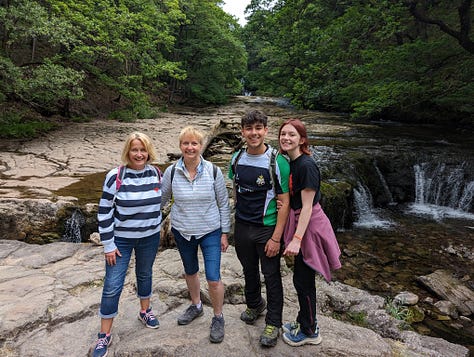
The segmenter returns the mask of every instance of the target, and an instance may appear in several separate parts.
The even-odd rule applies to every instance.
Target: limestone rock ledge
[[[129,269],[119,308],[119,315],[115,318],[110,356],[295,356],[468,356],[469,352],[465,347],[439,339],[399,330],[397,322],[383,311],[383,298],[337,282],[329,283],[317,279],[318,316],[323,342],[317,346],[290,347],[280,340],[275,348],[263,349],[257,341],[264,325],[264,319],[260,318],[255,325],[247,325],[238,318],[244,308],[242,292],[243,282],[242,271],[232,246],[227,252],[223,254],[222,276],[226,291],[224,310],[226,325],[226,335],[222,344],[210,344],[209,339],[209,327],[212,314],[204,278],[201,289],[206,313],[188,326],[177,326],[176,317],[188,306],[187,291],[180,259],[176,250],[170,249],[158,253],[154,269],[154,294],[151,300],[161,325],[158,330],[146,329],[137,318],[139,305],[135,293],[135,279],[133,269]],[[94,343],[99,326],[98,310],[104,269],[104,261],[101,247],[86,243],[76,244],[59,242],[46,245],[34,245],[12,240],[0,240],[0,356],[86,356]],[[292,274],[282,262],[285,293],[284,322],[294,319],[297,312],[297,299],[291,280]],[[335,312],[340,313],[350,311],[366,311],[368,328],[352,325],[329,317]]]

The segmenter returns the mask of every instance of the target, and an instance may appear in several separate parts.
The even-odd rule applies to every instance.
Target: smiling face
[[[140,170],[144,169],[148,159],[148,152],[145,146],[140,139],[133,139],[130,144],[130,148],[128,154],[129,161],[130,163],[130,167],[135,170]]]
[[[280,131],[279,142],[281,150],[288,153],[291,158],[300,154],[300,146],[303,142],[303,139],[294,126],[290,124],[287,124],[282,127]]]
[[[190,161],[199,160],[201,152],[202,145],[199,139],[195,135],[189,134],[185,134],[180,141],[180,148],[183,157],[185,161]]]
[[[253,154],[260,154],[266,151],[266,147],[264,143],[266,136],[268,132],[268,128],[262,123],[258,123],[248,124],[244,125],[242,129],[242,135],[246,142],[248,150],[248,153]]]

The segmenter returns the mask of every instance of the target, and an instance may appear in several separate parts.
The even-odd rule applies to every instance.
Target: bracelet
[[[293,237],[300,241],[302,241],[302,237],[297,235],[298,234],[294,234],[294,236]]]
[[[277,241],[272,238],[269,239],[276,243],[280,243],[280,241]]]

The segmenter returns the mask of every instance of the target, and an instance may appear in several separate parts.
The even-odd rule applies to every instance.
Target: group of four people
[[[260,337],[262,346],[275,346],[282,327],[284,341],[290,345],[319,344],[321,340],[316,317],[316,298],[315,275],[317,271],[330,281],[330,271],[340,268],[338,245],[329,221],[320,206],[320,176],[318,167],[310,155],[306,128],[299,119],[290,119],[282,124],[279,131],[280,153],[264,142],[268,131],[267,116],[256,109],[243,116],[241,122],[241,132],[247,147],[232,156],[228,177],[234,181],[235,215],[234,239],[237,256],[243,268],[245,284],[244,293],[247,307],[240,317],[245,323],[253,324],[266,308],[265,327]],[[226,252],[231,227],[228,194],[223,174],[216,166],[202,157],[204,134],[189,125],[181,131],[179,138],[181,158],[165,170],[163,177],[158,169],[151,164],[157,157],[149,136],[136,132],[128,137],[122,152],[123,166],[111,170],[106,177],[98,211],[99,231],[105,252],[106,270],[100,309],[101,325],[93,355],[97,357],[106,355],[112,339],[111,331],[113,319],[118,314],[118,304],[132,252],[135,251],[135,269],[140,309],[138,317],[148,328],[159,328],[159,323],[150,306],[152,291],[152,270],[160,239],[161,208],[171,201],[171,228],[184,268],[191,304],[177,319],[178,325],[186,325],[204,313],[200,296],[198,252],[199,246],[202,252],[213,313],[210,329],[210,342],[219,343],[224,339],[224,288],[220,274],[221,252]],[[280,269],[280,259],[282,254],[295,257],[293,280],[299,303],[299,311],[295,321],[282,324],[283,290]],[[263,275],[266,288],[266,300],[262,297],[260,271]],[[282,154],[289,156],[289,162]]]

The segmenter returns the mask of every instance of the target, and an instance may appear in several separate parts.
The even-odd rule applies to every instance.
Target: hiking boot
[[[279,335],[279,328],[275,326],[267,324],[265,327],[263,332],[260,337],[260,344],[264,346],[271,347],[275,346],[277,344],[277,340]]]
[[[108,351],[108,347],[110,346],[112,340],[111,335],[107,336],[106,335],[105,333],[99,333],[95,348],[93,352],[93,357],[103,357],[107,356]]]
[[[300,324],[296,321],[293,321],[285,324],[283,324],[282,329],[284,333],[291,333],[291,331],[295,330],[300,328]]]
[[[151,312],[152,308],[151,307],[147,309],[145,313],[139,312],[139,314],[138,319],[144,323],[146,327],[150,328],[155,329],[159,327],[159,322],[156,318],[152,311]]]
[[[223,341],[224,337],[224,326],[225,324],[224,317],[218,317],[214,316],[211,323],[210,330],[210,341],[213,343],[219,343]]]
[[[266,309],[266,301],[262,297],[262,301],[260,305],[256,308],[248,308],[247,306],[247,309],[241,313],[240,318],[243,321],[248,324],[254,324],[257,319],[262,312]]]
[[[196,305],[191,304],[184,312],[184,313],[179,316],[177,320],[179,326],[180,325],[186,325],[188,324],[196,318],[203,315],[203,308],[201,305],[201,309],[197,309]]]
[[[317,345],[321,343],[322,339],[318,327],[316,333],[311,335],[307,335],[299,329],[292,330],[290,333],[286,332],[282,335],[284,342],[291,346],[301,346],[307,344]]]

